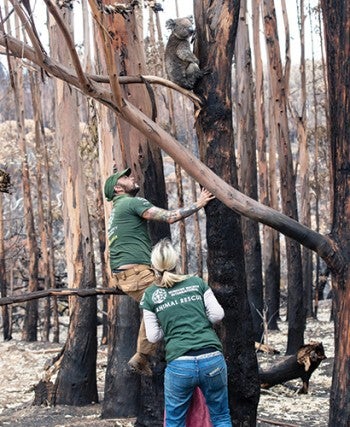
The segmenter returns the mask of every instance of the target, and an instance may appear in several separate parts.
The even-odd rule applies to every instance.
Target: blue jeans
[[[190,405],[193,392],[196,386],[199,386],[203,393],[208,407],[213,427],[232,427],[228,403],[227,376],[227,368],[225,360],[223,356],[220,352],[216,352],[209,355],[193,356],[187,356],[176,359],[168,363],[165,372],[164,386],[166,419],[165,427],[185,427],[185,423],[186,415]]]

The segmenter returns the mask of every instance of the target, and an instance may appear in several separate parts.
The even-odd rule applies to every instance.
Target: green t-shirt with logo
[[[147,221],[141,217],[143,212],[154,206],[147,200],[140,197],[135,197],[124,195],[116,196],[113,200],[113,206],[108,227],[108,233],[110,256],[110,262],[111,270],[116,269],[121,266],[127,264],[141,264],[150,265],[151,242],[147,227]]]
[[[170,288],[164,288],[154,285],[147,288],[140,303],[140,307],[155,313],[164,332],[164,337],[166,353],[166,359],[168,362],[182,356],[189,350],[196,350],[206,347],[213,347],[222,352],[222,345],[211,324],[206,315],[206,311],[204,303],[204,294],[209,288],[207,284],[199,277],[189,277]]]

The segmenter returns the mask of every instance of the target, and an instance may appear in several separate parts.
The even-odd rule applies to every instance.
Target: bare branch
[[[21,295],[5,297],[0,299],[0,306],[10,305],[43,298],[51,296],[61,297],[72,296],[86,297],[90,296],[105,295],[125,295],[124,292],[117,288],[100,288],[78,289],[73,288],[59,289],[51,288],[53,289],[44,290],[35,292],[27,293]]]
[[[173,89],[182,94],[191,100],[198,109],[200,108],[203,102],[196,94],[189,90],[185,89],[169,80],[157,76],[145,75],[147,76],[142,75],[140,76],[119,76],[118,80],[120,84],[130,84],[143,83],[143,79],[144,80],[152,84],[158,84],[168,88]],[[89,75],[89,79],[102,83],[109,83],[110,81],[109,76]]]
[[[88,93],[93,90],[92,84],[83,71],[79,57],[76,51],[74,43],[67,27],[63,21],[55,6],[54,6],[50,0],[44,0],[47,6],[49,11],[52,15],[57,23],[63,35],[70,53],[74,67],[77,73],[78,78],[82,88],[84,88],[84,93]]]
[[[27,33],[31,41],[36,52],[36,53],[39,63],[43,63],[43,48],[41,43],[37,36],[36,31],[33,30],[32,25],[32,24],[26,14],[25,14],[17,0],[10,0],[16,12],[24,26]]]

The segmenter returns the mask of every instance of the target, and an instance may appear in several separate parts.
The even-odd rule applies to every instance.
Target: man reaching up
[[[150,257],[152,248],[151,241],[148,231],[147,224],[149,220],[166,222],[171,224],[189,216],[198,211],[215,197],[203,188],[197,201],[188,207],[181,208],[174,210],[166,210],[155,206],[147,200],[136,196],[140,188],[131,174],[132,169],[128,168],[120,172],[116,172],[106,180],[104,188],[105,197],[113,203],[108,229],[110,268],[120,289],[139,303],[144,292],[154,281],[154,273],[151,267]],[[134,356],[129,360],[128,364],[131,369],[141,374],[152,375],[148,357],[155,354],[156,345],[147,341],[144,323],[142,319],[137,342],[137,350]]]

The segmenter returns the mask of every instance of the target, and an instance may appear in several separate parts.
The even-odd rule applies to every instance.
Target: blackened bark
[[[225,316],[220,332],[224,347],[228,366],[229,400],[232,420],[234,425],[247,425],[255,426],[258,400],[260,390],[254,345],[252,320],[247,295],[242,235],[240,217],[217,200],[213,200],[206,208],[207,220],[208,263],[209,282],[225,311]],[[231,92],[231,66],[239,13],[239,1],[227,3],[213,3],[209,1],[196,0],[194,4],[197,34],[197,46],[196,53],[202,69],[210,68],[210,73],[203,78],[195,90],[205,100],[205,104],[198,118],[196,125],[199,141],[201,159],[217,174],[227,182],[237,186],[237,179],[233,139]]]
[[[350,422],[350,396],[349,392],[350,374],[350,337],[349,333],[350,317],[350,268],[350,237],[349,216],[350,194],[350,153],[349,149],[350,129],[348,122],[350,113],[350,93],[349,89],[350,75],[350,3],[345,0],[321,0],[326,38],[329,100],[330,111],[329,115],[333,184],[334,205],[332,233],[341,249],[344,257],[345,265],[344,269],[333,274],[333,282],[335,333],[335,353],[331,394],[329,426],[346,427]]]
[[[78,150],[72,150],[72,141],[77,141],[81,139],[76,93],[65,84],[57,81],[55,88],[56,110],[56,140],[60,150],[61,170],[61,179],[63,202],[63,212],[67,273],[69,286],[80,289],[96,288],[94,254],[90,223],[82,165]],[[97,338],[97,314],[96,297],[89,297],[85,299],[72,296],[69,300],[70,318],[69,329],[60,368],[55,385],[55,399],[57,404],[62,404],[80,406],[98,401],[96,376]],[[50,14],[49,22],[51,49],[58,60],[64,62],[69,54],[60,41],[52,37],[58,31],[55,22]],[[72,15],[65,11],[59,11],[68,28],[72,29]]]
[[[128,368],[127,364],[128,360],[132,357],[136,349],[136,338],[139,328],[139,311],[137,303],[128,296],[118,296],[116,301],[114,315],[118,322],[117,327],[112,325],[109,337],[109,353],[107,369],[108,375],[106,375],[104,392],[105,398],[103,402],[102,413],[102,418],[131,417],[137,416],[140,404],[140,398],[138,390],[140,389],[140,376],[131,372]]]
[[[147,199],[156,206],[166,209],[168,208],[167,198],[163,168],[162,163],[161,152],[150,144],[148,150],[148,164],[144,171],[144,194]],[[168,223],[151,221],[149,223],[149,230],[152,242],[152,244],[156,244],[161,239],[170,236],[170,227]]]
[[[275,244],[277,244],[274,233],[268,233],[271,234],[270,239],[270,243],[272,246],[270,256],[266,258],[270,261],[268,265],[265,266],[265,301],[267,308],[268,330],[278,330],[279,311],[280,301],[280,271],[279,248],[279,243],[276,251]]]
[[[98,403],[98,398],[96,378],[96,360],[97,348],[96,325],[96,297],[89,297],[84,299],[80,298],[74,305],[73,312],[70,318],[69,334],[66,342],[61,367],[55,385],[54,403],[64,405],[83,406],[94,402]]]
[[[130,375],[124,367],[126,355],[123,348],[135,349],[139,323],[139,312],[136,304],[126,303],[131,313],[112,307],[109,313],[111,323],[116,323],[116,334],[127,323],[131,323],[133,332],[128,335],[122,334],[119,339],[117,348],[113,348],[109,354],[106,376],[106,387],[103,416],[106,418],[118,416],[121,410],[127,411],[127,404],[131,415],[137,416],[137,424],[142,425],[163,426],[163,399],[159,399],[159,395],[163,395],[163,381],[154,376],[146,382],[136,375],[136,379],[130,382]],[[131,166],[134,175],[141,188],[140,194],[159,207],[167,209],[167,203],[161,153],[160,149],[156,145],[151,145],[145,136],[127,122],[120,120],[118,124],[118,132],[121,156],[115,160],[118,167]],[[115,50],[115,59],[120,75],[135,75],[145,72],[145,56],[135,8],[135,13],[126,21],[120,14],[116,14],[109,18],[107,26],[112,36],[112,43]],[[142,106],[142,110],[148,117],[152,116],[150,98],[144,85],[142,86],[125,86],[121,89],[125,98],[130,100],[136,105]],[[156,222],[149,222],[149,229],[153,245],[161,238],[170,237],[170,229],[168,223]],[[110,335],[111,340],[115,339],[113,331]],[[131,338],[135,347],[130,347]],[[117,396],[112,391],[118,388]],[[131,352],[129,358],[135,353]]]

